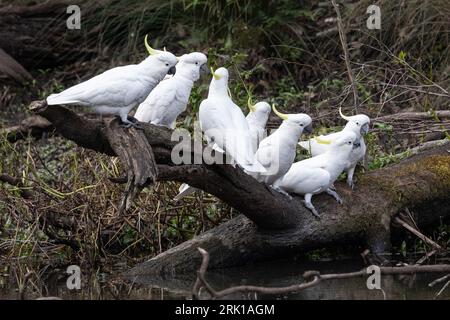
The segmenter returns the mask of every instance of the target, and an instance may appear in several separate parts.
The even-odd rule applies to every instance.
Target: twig
[[[197,273],[197,278],[192,291],[194,299],[199,299],[199,293],[203,286],[213,299],[218,299],[234,293],[251,292],[266,294],[284,294],[297,292],[317,285],[323,280],[346,279],[350,278],[367,276],[367,269],[363,269],[355,272],[335,274],[327,274],[321,275],[319,271],[308,271],[304,272],[303,277],[305,279],[312,279],[311,281],[284,287],[267,287],[247,285],[231,287],[217,292],[205,279],[205,275],[209,262],[209,255],[207,251],[199,247],[198,249],[202,257],[202,262],[200,268]],[[404,274],[427,273],[437,273],[450,271],[450,265],[427,265],[423,266],[417,265],[405,265],[407,266],[395,267],[380,267],[380,273],[385,275]]]
[[[438,250],[433,250],[429,252],[428,252],[414,264],[419,265],[420,265],[432,256],[438,252]]]
[[[359,101],[357,89],[354,77],[353,71],[350,65],[350,61],[349,56],[346,36],[342,22],[342,20],[339,8],[335,0],[331,0],[333,6],[336,12],[337,16],[337,22],[339,33],[339,35],[344,55],[345,62],[349,78],[353,92],[355,111],[358,112]]]
[[[406,229],[412,233],[425,242],[429,244],[435,249],[439,251],[442,250],[442,247],[429,238],[424,235],[416,229],[398,217],[396,217],[395,216],[394,221],[398,223]]]
[[[434,299],[438,298],[445,289],[449,286],[450,282],[449,280],[447,283],[446,281],[446,283],[435,296]]]
[[[446,275],[442,277],[435,280],[428,284],[429,287],[432,287],[448,279],[450,279],[450,274]]]
[[[34,271],[28,271],[24,276],[22,283],[19,283],[19,293],[18,291],[19,300],[24,300],[25,298],[25,294],[27,286],[27,283],[28,281],[34,273]]]
[[[26,188],[23,184],[21,180],[19,179],[6,174],[0,174],[0,182],[4,182],[9,184],[18,188],[20,194],[24,199],[28,199],[32,197],[34,193],[24,188]]]

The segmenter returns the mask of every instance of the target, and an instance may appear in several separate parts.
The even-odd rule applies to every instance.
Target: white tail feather
[[[179,189],[179,193],[173,198],[174,201],[178,201],[182,199],[184,197],[196,191],[197,189],[188,185],[183,183],[180,187]]]
[[[308,141],[300,141],[298,144],[298,145],[307,150],[309,150],[310,146],[310,142]]]

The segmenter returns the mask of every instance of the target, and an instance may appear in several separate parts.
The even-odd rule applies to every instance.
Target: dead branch
[[[437,110],[433,112],[406,112],[388,115],[383,116],[373,119],[373,122],[384,123],[393,122],[416,121],[424,120],[449,119],[450,117],[450,111],[446,110]]]
[[[419,231],[415,228],[410,225],[404,221],[399,217],[395,217],[394,220],[394,221],[398,223],[406,229],[415,235],[420,239],[432,246],[435,250],[439,251],[442,250],[442,247],[429,238],[424,235]]]
[[[4,74],[12,78],[21,83],[25,82],[29,80],[33,79],[29,72],[19,63],[9,55],[2,49],[0,47],[0,74]]]
[[[25,199],[30,199],[33,195],[32,191],[27,190],[20,179],[11,176],[6,174],[0,174],[0,182],[4,182],[9,184],[18,188],[20,195]]]
[[[254,293],[278,295],[294,293],[318,285],[323,281],[339,279],[345,279],[359,277],[368,277],[367,269],[363,269],[355,272],[334,274],[322,274],[318,271],[307,271],[303,273],[304,280],[312,279],[310,281],[283,287],[269,287],[246,285],[231,287],[217,292],[207,281],[205,277],[209,262],[209,255],[207,251],[199,247],[198,250],[202,257],[201,265],[197,273],[197,278],[193,290],[193,299],[200,299],[200,291],[203,287],[213,299],[219,299],[230,295],[236,293],[254,292]],[[424,273],[441,273],[450,271],[450,265],[444,264],[439,265],[414,266],[389,267],[380,267],[380,274],[385,275],[411,274]],[[446,280],[448,275],[432,282],[433,285]],[[440,292],[444,290],[442,288]]]
[[[17,142],[19,140],[24,139],[29,136],[40,138],[43,133],[53,131],[53,127],[49,121],[42,117],[37,115],[33,115],[21,121],[19,125],[3,129],[0,132],[0,136],[5,137],[8,142],[13,143]]]

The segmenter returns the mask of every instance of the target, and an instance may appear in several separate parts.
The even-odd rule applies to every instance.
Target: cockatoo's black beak
[[[201,65],[200,69],[200,73],[203,74],[209,74],[210,72],[210,71],[207,66],[206,63],[202,65]]]
[[[307,133],[312,133],[313,131],[313,129],[312,124],[309,124],[309,125],[305,127],[303,131]]]
[[[360,130],[361,135],[364,135],[368,133],[369,129],[369,124],[367,123],[363,125]]]
[[[170,75],[175,75],[176,71],[176,70],[175,66],[173,66],[168,70],[167,74]]]
[[[357,142],[356,140],[353,144],[353,148],[351,149],[355,149],[360,147],[361,145],[359,139]]]

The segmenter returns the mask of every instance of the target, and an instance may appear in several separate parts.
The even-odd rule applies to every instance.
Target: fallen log
[[[314,204],[323,216],[318,221],[303,205],[299,196],[291,200],[259,183],[239,169],[228,165],[174,165],[171,160],[171,152],[177,141],[171,141],[171,129],[143,124],[145,137],[152,148],[157,166],[157,180],[184,182],[214,195],[226,202],[242,214],[227,222],[157,256],[133,268],[127,275],[142,275],[146,274],[169,275],[176,273],[195,272],[201,262],[196,249],[201,247],[208,251],[211,257],[210,269],[242,265],[249,262],[284,256],[316,248],[348,243],[368,246],[374,254],[390,249],[391,219],[406,208],[414,212],[417,225],[423,227],[450,216],[450,157],[448,144],[429,149],[389,167],[372,171],[358,177],[356,190],[351,190],[342,183],[335,184],[345,203],[339,206],[328,194],[314,197]],[[34,104],[33,111],[48,120],[61,135],[84,147],[113,156],[116,155],[112,143],[112,130],[115,137],[120,136],[120,130],[136,130],[122,128],[114,124],[117,119],[106,123],[96,120],[85,119],[60,106],[47,106],[44,101]]]
[[[14,143],[29,136],[32,136],[38,138],[42,137],[43,133],[50,132],[54,130],[54,129],[50,122],[44,118],[37,115],[33,115],[21,121],[19,125],[14,126],[3,129],[0,130],[0,135],[4,137],[10,143]]]

